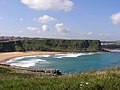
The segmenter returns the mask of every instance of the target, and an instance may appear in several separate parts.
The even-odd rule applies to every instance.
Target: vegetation
[[[70,51],[78,52],[82,51],[85,52],[90,51],[88,52],[92,51],[90,52],[100,51],[101,49],[101,45],[99,40],[72,40],[56,39],[41,39],[43,40],[37,39],[26,39],[24,40],[13,41],[5,42],[0,43],[0,52],[18,51],[65,51],[72,52]]]
[[[86,73],[82,73],[77,75],[72,75],[54,76],[41,76],[37,74],[25,73],[23,73],[16,69],[12,67],[8,66],[1,66],[0,64],[0,90],[120,90],[120,67],[101,71],[91,71]]]

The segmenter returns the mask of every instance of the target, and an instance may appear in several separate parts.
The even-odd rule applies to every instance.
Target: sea
[[[6,64],[8,64],[12,66],[18,66],[25,67],[33,69],[59,69],[62,73],[71,74],[76,74],[89,71],[94,70],[100,70],[109,68],[116,67],[120,66],[120,52],[118,51],[114,51],[110,52],[99,52],[91,53],[93,52],[89,53],[77,53],[61,54],[47,55],[43,55],[29,56],[13,58],[6,62]]]

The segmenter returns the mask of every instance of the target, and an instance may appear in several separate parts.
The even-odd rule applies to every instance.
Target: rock
[[[36,72],[41,72],[45,73],[49,75],[55,75],[53,76],[57,75],[61,75],[63,74],[59,71],[61,70],[55,69],[42,69],[40,70],[29,70],[27,71]]]

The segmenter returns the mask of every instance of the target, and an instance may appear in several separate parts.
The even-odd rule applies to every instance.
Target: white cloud
[[[18,31],[19,34],[24,32],[22,31]]]
[[[60,10],[67,11],[71,11],[72,8],[74,4],[72,1],[73,0],[21,0],[21,4],[22,3],[26,5],[30,8],[37,10]]]
[[[87,35],[92,35],[94,33],[92,32],[88,32]]]
[[[27,27],[27,30],[32,31],[34,31],[38,29],[39,28],[33,27]]]
[[[19,18],[19,21],[23,21],[23,18]]]
[[[100,37],[101,36],[105,35],[103,33],[99,33]]]
[[[54,21],[56,21],[56,19],[50,16],[47,15],[43,15],[45,16],[42,16],[38,18],[34,19],[34,20],[42,23],[46,23]]]
[[[114,25],[115,24],[120,24],[120,12],[115,14],[114,14],[110,17]]]
[[[42,27],[42,31],[46,31],[45,32],[50,30],[48,26],[47,25],[43,25]]]
[[[55,29],[56,28],[58,32],[60,32],[64,34],[69,33],[69,29],[66,27],[65,27],[63,23],[58,23],[55,25]]]
[[[112,36],[108,33],[104,34],[106,33],[99,33],[100,36]]]
[[[109,34],[105,34],[105,36],[112,36]]]

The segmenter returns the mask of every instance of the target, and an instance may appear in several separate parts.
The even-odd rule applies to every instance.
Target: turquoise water
[[[26,67],[35,68],[35,69],[42,68],[50,68],[54,69],[52,68],[58,69],[63,73],[76,73],[85,72],[91,70],[98,70],[107,68],[111,67],[120,66],[120,53],[118,52],[114,53],[82,53],[74,54],[76,53],[72,54],[74,53],[68,54],[62,54],[48,55],[44,55],[24,57],[20,57],[9,60],[11,61],[6,62],[11,65]]]

